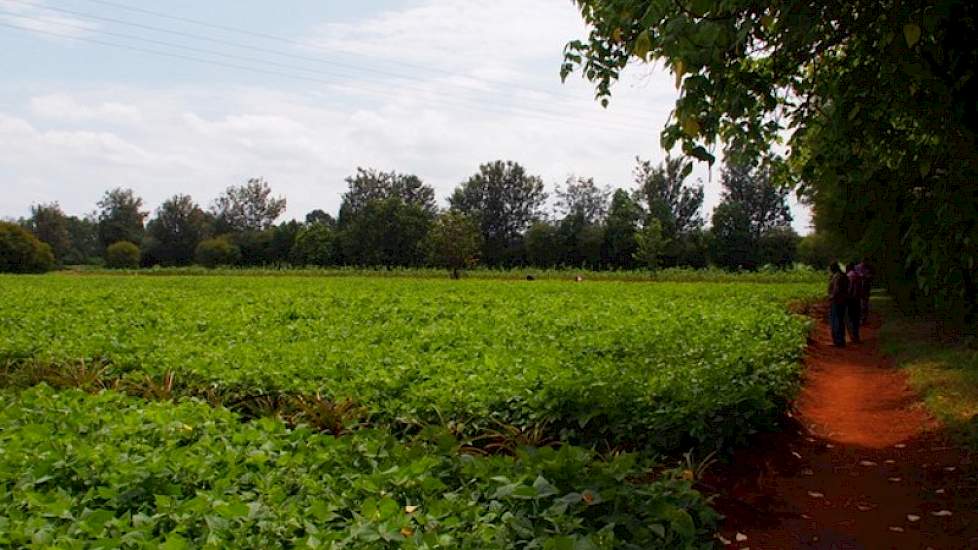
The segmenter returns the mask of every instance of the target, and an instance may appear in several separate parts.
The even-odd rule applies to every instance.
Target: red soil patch
[[[873,319],[875,326],[864,327],[863,343],[841,349],[832,347],[826,323],[820,323],[810,343],[804,387],[788,425],[782,433],[757,436],[751,447],[736,453],[730,465],[718,467],[703,482],[704,490],[717,492],[716,508],[727,517],[720,532],[721,542],[733,548],[978,548],[978,470],[972,455],[951,443],[908,385],[906,374],[896,368],[879,353],[877,335],[878,319]]]

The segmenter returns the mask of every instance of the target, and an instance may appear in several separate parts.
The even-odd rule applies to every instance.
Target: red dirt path
[[[978,548],[978,471],[973,457],[950,442],[907,384],[906,375],[880,355],[875,327],[864,327],[863,344],[834,349],[824,321],[815,331],[808,351],[804,388],[794,407],[793,420],[783,433],[757,436],[751,447],[735,454],[730,466],[719,467],[704,482],[705,489],[718,488],[717,509],[727,517],[721,529],[721,542],[730,548],[901,548]]]

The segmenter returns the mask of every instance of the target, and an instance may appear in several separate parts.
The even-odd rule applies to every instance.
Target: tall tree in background
[[[117,242],[129,242],[137,245],[142,242],[144,231],[144,221],[149,212],[141,210],[143,203],[142,199],[136,196],[131,189],[116,188],[105,193],[102,199],[98,201],[98,229],[99,239],[104,249]]]
[[[667,238],[674,238],[679,235],[701,228],[704,223],[700,213],[704,198],[703,185],[695,186],[687,185],[685,181],[692,169],[692,164],[681,158],[671,158],[667,157],[662,165],[655,166],[650,162],[636,158],[637,165],[634,171],[635,184],[637,184],[636,197],[644,206],[648,214],[660,221],[662,231]]]
[[[602,263],[601,252],[604,235],[603,223],[607,214],[611,192],[610,188],[597,186],[592,178],[569,177],[565,187],[558,187],[556,191],[556,206],[563,217],[557,226],[561,242],[562,256],[562,264],[570,266],[579,266],[598,268]]]
[[[407,204],[416,206],[429,217],[433,218],[437,212],[434,189],[426,184],[417,176],[408,174],[400,174],[394,171],[384,172],[369,168],[358,168],[356,175],[347,178],[348,190],[343,196],[339,214],[339,225],[344,225],[366,207],[370,202],[396,198]]]
[[[430,228],[432,221],[431,215],[416,203],[407,203],[396,196],[381,200],[370,200],[342,227],[340,235],[342,252],[345,262],[355,265],[392,267],[397,266],[415,266],[422,265],[425,257],[423,242]]]
[[[479,225],[484,241],[483,259],[491,266],[516,263],[520,260],[520,247],[523,235],[533,222],[541,218],[543,205],[547,197],[542,179],[528,174],[522,166],[512,161],[497,161],[481,165],[478,172],[457,188],[449,199],[451,208],[472,217]]]
[[[453,278],[457,280],[460,276],[460,270],[473,267],[477,264],[479,251],[482,243],[478,226],[475,222],[459,212],[449,211],[438,216],[428,234],[428,259],[433,265],[449,269]]]
[[[747,164],[727,163],[721,173],[722,199],[729,202],[735,202],[742,205],[750,221],[750,232],[756,237],[777,228],[788,227],[792,220],[788,199],[789,189],[776,185],[773,180],[770,168],[765,166],[754,167]]]
[[[31,216],[28,220],[28,226],[34,236],[51,247],[56,262],[62,264],[66,263],[66,259],[70,256],[72,247],[68,219],[57,202],[47,204],[31,205]]]
[[[101,245],[98,232],[99,226],[95,212],[82,217],[71,216],[67,217],[67,228],[71,245],[70,251],[62,261],[65,265],[98,263],[101,253]]]
[[[978,4],[968,0],[876,1],[825,2],[821,0],[773,1],[575,0],[590,32],[587,39],[568,43],[562,74],[565,78],[577,69],[596,85],[598,98],[607,104],[614,83],[629,63],[662,63],[673,71],[680,93],[661,139],[667,150],[678,144],[686,155],[712,162],[712,151],[720,142],[747,162],[759,159],[775,168],[779,181],[794,185],[814,208],[816,229],[853,244],[876,260],[884,279],[902,301],[921,300],[956,315],[956,310],[973,321],[978,313],[978,216],[978,155],[974,154],[978,137],[978,49],[973,38],[978,32]],[[787,160],[776,154],[788,134]]]
[[[215,218],[215,233],[258,233],[270,228],[285,210],[287,203],[285,197],[272,197],[270,185],[263,178],[252,178],[245,185],[228,187],[212,204],[211,212]]]
[[[556,188],[556,207],[563,217],[577,216],[584,224],[597,224],[603,222],[608,210],[611,191],[609,187],[598,187],[592,178],[572,177],[568,178],[565,186]]]
[[[331,215],[320,209],[315,209],[306,214],[305,219],[305,224],[319,224],[331,228],[336,228],[336,219]]]
[[[644,217],[644,213],[640,205],[624,190],[618,188],[613,195],[606,221],[604,252],[607,261],[611,266],[619,268],[632,268],[635,262],[634,257],[637,250],[636,234]]]
[[[146,237],[143,243],[143,261],[150,264],[173,265],[186,265],[192,263],[197,245],[202,241],[208,238],[212,221],[209,215],[200,208],[189,195],[178,194],[164,201],[156,211],[155,217],[148,222],[146,229]]]

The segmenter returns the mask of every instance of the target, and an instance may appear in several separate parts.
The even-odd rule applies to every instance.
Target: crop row
[[[433,424],[448,425],[470,437],[507,427],[544,430],[553,438],[574,443],[640,446],[668,453],[702,443],[716,447],[742,438],[775,416],[795,389],[807,321],[786,314],[784,303],[812,295],[812,285],[662,284],[390,280],[234,277],[188,278],[48,277],[29,279],[0,279],[0,358],[10,368],[25,364],[65,366],[82,361],[101,366],[115,377],[138,381],[172,376],[178,385],[211,389],[225,404],[278,395],[319,396],[331,403],[353,402],[361,413],[360,423],[409,431]]]

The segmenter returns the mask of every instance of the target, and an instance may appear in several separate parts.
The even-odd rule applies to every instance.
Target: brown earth
[[[758,436],[750,447],[735,454],[729,465],[717,467],[703,481],[704,489],[719,492],[714,505],[727,517],[718,536],[722,546],[733,548],[800,548],[933,549],[978,548],[978,469],[974,456],[951,441],[908,385],[907,376],[879,353],[877,334],[879,319],[873,316],[869,327],[863,327],[863,343],[840,348],[833,347],[826,322],[821,322],[812,336],[807,357],[804,385],[784,432]]]

